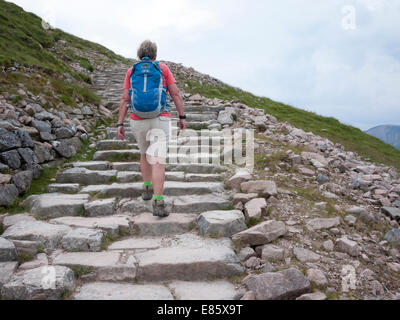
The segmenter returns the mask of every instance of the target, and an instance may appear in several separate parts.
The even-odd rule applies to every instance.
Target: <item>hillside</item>
[[[381,125],[383,126],[379,126],[369,129],[366,133],[371,135],[398,149],[400,149],[400,126],[388,125]]]

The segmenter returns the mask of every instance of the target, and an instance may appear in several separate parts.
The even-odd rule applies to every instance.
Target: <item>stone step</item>
[[[215,182],[171,182],[167,181],[165,184],[164,193],[166,196],[187,195],[201,195],[215,193],[224,193],[224,187],[223,183]],[[82,194],[96,194],[105,197],[137,198],[137,197],[141,196],[143,189],[143,183],[137,183],[121,184],[115,183],[111,185],[94,185],[83,188],[80,192]]]
[[[167,238],[159,237],[145,237],[141,236],[139,237],[131,237],[127,239],[115,242],[108,246],[108,250],[127,250],[131,251],[156,249],[167,246],[171,246],[171,239]]]
[[[57,184],[50,184],[48,187],[48,193],[63,193],[74,194],[78,193],[80,189],[80,185],[75,183],[71,183],[59,184],[55,183]]]
[[[121,171],[123,172],[118,172],[117,178],[117,182],[120,183],[125,183],[138,182],[143,181],[141,172],[127,171]],[[166,172],[166,181],[182,181],[180,182],[186,181],[185,178],[185,173],[183,172]]]
[[[198,214],[209,211],[218,210],[227,210],[232,209],[233,203],[229,200],[227,195],[222,194],[216,195],[211,194],[207,195],[199,195],[181,196],[167,197],[165,199],[168,210],[175,213],[187,213]],[[130,201],[127,199],[123,199],[120,201],[121,205],[120,212],[128,214],[152,213],[152,203],[147,201],[143,201],[141,197],[138,198]]]
[[[85,168],[91,170],[97,170],[101,171],[106,170],[111,170],[112,168],[112,163],[107,161],[90,161],[86,162],[76,162],[71,165],[75,168]]]
[[[117,237],[122,235],[126,235],[133,234],[133,223],[132,218],[126,215],[112,215],[114,216],[100,217],[63,217],[50,220],[50,223],[57,225],[62,225],[77,228],[99,229],[102,230],[108,234]]]
[[[93,273],[93,277],[97,280],[102,281],[121,281],[134,280],[136,277],[136,260],[134,256],[120,251],[107,251],[103,252],[85,252],[63,253],[56,256],[53,260],[53,265],[64,266],[86,274]]]
[[[244,270],[240,263],[239,259],[231,247],[231,241],[228,239],[205,239],[196,235],[187,234],[178,236],[174,239],[171,247],[156,249],[136,254],[136,258],[138,262],[137,277],[137,281],[151,282],[177,280],[197,281],[198,280],[209,280],[223,277],[228,278],[233,276],[242,274]]]
[[[147,300],[155,301],[160,300],[175,300],[169,289],[164,285],[144,285],[123,283],[101,282],[95,282],[86,284],[79,288],[79,292],[74,295],[74,300],[99,301],[122,300],[128,301]]]
[[[99,171],[89,170],[85,168],[73,168],[57,173],[56,178],[56,183],[77,183],[82,185],[86,185],[101,184],[115,182],[117,179],[117,170],[111,170]]]
[[[166,181],[189,182],[217,182],[222,180],[222,176],[217,174],[186,174],[183,172],[166,172]],[[122,183],[139,182],[143,180],[141,172],[129,171],[122,171],[117,173],[117,182]]]
[[[91,170],[97,170],[101,171],[106,170],[129,171],[140,172],[140,162],[116,162],[112,163],[107,161],[90,161],[88,162],[83,162],[73,163],[73,167],[78,168],[85,168]],[[167,164],[167,171],[172,172],[183,172],[197,174],[218,174],[222,173],[227,169],[224,167],[219,165],[209,164]]]
[[[132,145],[130,146],[128,142],[129,141],[115,140],[101,140],[96,143],[96,150],[100,151],[113,150],[122,150],[131,149]]]
[[[96,161],[132,161],[139,160],[140,158],[140,154],[139,150],[110,150],[106,151],[98,151],[93,155],[93,159]]]
[[[186,150],[184,150],[180,153],[176,153],[168,152],[167,157],[167,161],[171,164],[173,160],[176,163],[188,164],[199,163],[214,163],[221,160],[220,159],[223,155],[215,153],[207,152],[209,153],[185,153]],[[99,151],[94,154],[93,159],[96,161],[138,161],[140,158],[140,154],[139,150],[109,150],[107,151]]]
[[[122,300],[134,301],[147,300],[155,301],[164,300],[181,300],[185,301],[190,300],[219,301],[239,300],[242,295],[230,282],[222,280],[206,282],[175,281],[165,284],[135,284],[104,282],[96,282],[85,284],[79,288],[77,293],[73,296],[75,300],[97,301]],[[171,294],[171,289],[174,294]]]
[[[84,205],[89,202],[90,195],[86,194],[79,194],[73,195],[54,193],[50,193],[48,194],[44,194],[31,196],[24,202],[24,206],[28,208],[31,214],[38,216],[42,218],[55,218],[67,216],[78,216],[84,214]]]
[[[193,214],[179,214],[171,213],[168,217],[164,218],[156,217],[149,213],[144,213],[133,218],[134,223],[133,227],[137,235],[146,236],[146,237],[153,236],[161,236],[181,234],[186,233],[190,231],[196,227],[196,223],[197,215]]]

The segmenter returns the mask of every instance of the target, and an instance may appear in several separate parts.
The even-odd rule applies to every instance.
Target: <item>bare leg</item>
[[[152,166],[152,175],[153,181],[152,179],[153,185],[154,195],[157,195],[162,196],[164,191],[165,176],[166,170],[165,160],[163,161],[158,161],[154,162],[152,161],[153,165]]]
[[[144,181],[152,181],[152,168],[151,164],[148,163],[146,155],[141,155],[141,169],[143,180]]]

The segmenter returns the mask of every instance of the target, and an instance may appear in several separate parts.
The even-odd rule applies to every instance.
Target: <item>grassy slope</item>
[[[42,25],[42,19],[32,13],[25,12],[22,8],[12,3],[0,0],[0,65],[9,65],[14,62],[20,63],[29,66],[35,66],[60,73],[71,72],[69,66],[55,53],[49,50],[59,40],[65,40],[73,47],[83,50],[85,49],[101,53],[108,57],[110,62],[117,61],[127,61],[122,57],[100,45],[79,38],[64,32],[58,29],[52,30],[45,30]],[[86,61],[80,61],[85,65]]]
[[[225,85],[221,88],[214,88],[208,85],[201,85],[196,82],[191,82],[187,81],[186,83],[189,87],[185,89],[190,93],[198,93],[209,98],[217,98],[227,100],[237,99],[250,107],[263,109],[269,114],[273,115],[280,121],[286,121],[297,127],[309,132],[325,137],[336,143],[340,143],[348,150],[354,151],[364,158],[379,164],[383,164],[395,167],[400,171],[400,151],[376,138],[367,134],[353,126],[345,125],[333,118],[320,116],[312,112],[305,111],[297,108],[262,97],[258,97],[248,92]]]

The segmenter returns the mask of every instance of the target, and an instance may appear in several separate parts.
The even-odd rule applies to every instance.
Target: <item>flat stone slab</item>
[[[171,290],[172,289],[177,300],[205,300],[209,301],[232,300],[238,300],[240,297],[240,293],[236,290],[234,285],[229,282],[225,281],[203,282],[191,282],[178,281],[167,284]]]
[[[82,214],[84,211],[84,204],[88,202],[90,196],[87,194],[79,194],[75,195],[61,194],[53,194],[44,194],[36,196],[32,196],[27,199],[27,203],[29,204],[30,212],[31,214],[46,218],[56,218],[66,216],[76,216]]]
[[[19,222],[24,221],[36,221],[36,219],[30,215],[28,214],[18,214],[14,215],[6,216],[3,220],[3,229],[6,229]]]
[[[121,171],[130,171],[139,172],[141,171],[140,164],[139,162],[114,162],[113,164],[112,162],[112,167],[114,170]]]
[[[173,203],[173,212],[178,213],[186,213],[184,212],[199,213],[215,210],[226,210],[232,207],[232,202],[226,197],[219,195],[215,195],[211,194],[209,195],[199,195],[181,196],[171,199]]]
[[[72,268],[84,268],[88,272],[94,272],[98,280],[103,281],[117,281],[134,280],[136,276],[136,258],[132,255],[127,255],[119,251],[107,251],[105,252],[87,252],[65,253],[59,255],[54,258],[53,263],[55,265],[60,265]]]
[[[311,288],[311,283],[301,272],[296,269],[290,269],[279,272],[273,273],[266,273],[259,275],[251,275],[243,281],[250,291],[254,292],[257,300],[294,300],[302,295],[310,292]]]
[[[253,181],[245,182],[241,184],[241,188],[244,193],[256,193],[260,195],[270,197],[268,196],[273,196],[277,195],[277,187],[274,181],[262,180],[258,180],[260,181]]]
[[[339,226],[340,224],[340,218],[338,217],[334,218],[331,218],[327,219],[321,218],[317,218],[309,221],[306,226],[310,231],[315,231],[324,229],[328,229]]]
[[[215,279],[215,277],[230,277],[234,275],[242,274],[244,270],[240,263],[239,259],[231,247],[231,241],[228,239],[205,239],[196,235],[186,234],[173,238],[171,247],[159,249],[137,254],[136,257],[138,261],[138,277],[139,281],[157,281],[180,280],[194,281]]]
[[[108,151],[97,151],[93,156],[93,160],[98,161],[108,161],[116,159],[137,160],[139,159],[140,155],[140,151],[138,150],[112,150]]]
[[[400,208],[388,207],[382,207],[382,212],[387,215],[393,219],[398,220],[400,220]]]
[[[9,240],[13,240],[30,241],[39,242],[46,248],[53,249],[57,248],[60,243],[61,239],[72,229],[68,226],[56,225],[40,221],[22,221],[10,227],[3,233],[3,237]]]
[[[151,214],[146,213],[137,216],[133,218],[134,226],[135,231],[141,235],[146,236],[159,236],[179,234],[188,232],[194,228],[197,216],[193,214],[171,214],[165,218],[155,217]]]
[[[211,164],[167,164],[166,168],[168,172],[169,171],[183,171],[186,173],[207,174],[217,174],[226,171],[226,169],[224,166]]]
[[[190,174],[186,174],[184,180],[187,182],[215,182],[222,181],[223,179],[223,177],[219,174],[196,174],[192,173]]]
[[[252,246],[255,246],[267,244],[286,234],[287,230],[285,223],[279,221],[271,220],[262,223],[254,227],[234,235],[232,238],[235,241],[237,241],[243,244],[248,244]]]
[[[108,250],[135,250],[146,249],[148,250],[161,248],[166,240],[162,238],[152,238],[134,237],[136,238],[132,238],[112,243],[108,248]]]
[[[76,168],[85,168],[91,170],[98,170],[102,171],[105,170],[109,170],[112,168],[112,164],[110,162],[106,161],[91,161],[87,162],[78,162],[71,164]]]
[[[69,183],[67,184],[50,184],[48,187],[48,192],[51,193],[64,193],[75,194],[79,192],[80,186],[79,184],[73,184]]]
[[[0,237],[0,262],[4,262],[15,261],[18,259],[17,253],[14,243],[2,237]]]
[[[128,171],[121,171],[123,172],[118,172],[117,179],[118,183],[126,183],[142,181],[142,176],[140,172]],[[173,181],[184,182],[185,180],[185,173],[183,172],[166,172],[166,181]]]
[[[84,205],[86,216],[91,217],[110,216],[114,214],[116,210],[116,205],[117,201],[116,197],[111,199],[107,199],[94,201],[87,203]]]
[[[119,300],[150,300],[154,301],[163,300],[174,300],[174,299],[171,293],[165,286],[157,285],[139,285],[125,284],[113,283],[98,282],[94,283],[90,283],[82,286],[79,293],[75,295],[75,300],[94,300],[98,301]]]
[[[73,271],[65,267],[55,266],[53,267],[40,267],[35,269],[19,272],[13,276],[9,282],[2,287],[1,294],[4,299],[11,300],[60,300],[64,294],[73,292],[75,288],[75,280]]]
[[[223,193],[224,191],[223,184],[214,182],[200,182],[196,183],[180,182],[167,182],[165,184],[164,194],[167,196],[186,195],[201,195],[213,193]],[[111,185],[98,185],[85,187],[81,191],[82,194],[99,194],[106,197],[114,197],[135,198],[141,196],[143,189],[143,183],[119,184],[115,183]]]
[[[203,235],[230,237],[235,234],[247,229],[244,216],[242,211],[234,210],[232,211],[212,211],[206,212],[200,215],[197,220],[200,230]]]
[[[301,262],[312,262],[319,261],[321,257],[317,254],[307,249],[301,248],[294,248],[293,251],[294,254],[297,259]]]
[[[187,174],[218,174],[227,170],[224,166],[211,164],[168,164],[167,162],[166,168],[168,172],[184,172]],[[136,162],[114,162],[112,165],[112,169],[120,171],[129,171],[140,172],[140,163]]]
[[[168,286],[174,293],[175,298],[178,300],[204,300],[209,301],[232,300],[239,300],[241,297],[240,293],[236,290],[234,285],[229,282],[220,280],[222,281],[206,282],[195,282],[177,281],[169,283]]]
[[[96,143],[96,150],[102,151],[109,150],[120,150],[127,149],[129,148],[128,143],[127,141],[117,140],[101,140]]]
[[[56,179],[56,183],[77,183],[83,185],[87,185],[109,183],[115,181],[117,174],[117,170],[111,170],[99,171],[89,170],[85,168],[73,168],[64,171],[57,174]]]
[[[15,262],[0,262],[0,292],[4,284],[8,283],[11,279],[13,275],[16,271],[18,266],[18,262],[14,261]]]
[[[102,247],[102,241],[104,236],[104,232],[100,230],[96,229],[79,228],[71,231],[63,237],[62,241],[62,245],[65,250],[70,251],[86,251],[97,252],[101,251]]]
[[[111,235],[116,236],[123,234],[131,234],[133,229],[133,223],[130,217],[125,215],[115,215],[108,217],[89,218],[83,217],[66,217],[54,219],[50,221],[52,224],[59,225],[63,225],[72,227],[77,228],[83,228],[100,229]]]

